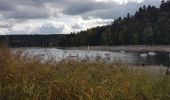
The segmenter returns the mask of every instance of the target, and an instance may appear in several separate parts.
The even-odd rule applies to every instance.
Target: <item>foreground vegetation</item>
[[[109,64],[97,62],[86,62],[64,61],[58,62],[48,61],[45,63],[41,63],[40,59],[34,58],[28,58],[25,56],[21,58],[20,53],[16,53],[15,55],[11,54],[9,49],[5,48],[0,48],[0,99],[11,100],[11,99],[20,100],[52,100],[62,99],[63,100],[71,99],[75,100],[78,99],[82,100],[86,99],[93,100],[107,100],[111,99],[120,100],[166,100],[170,99],[170,76],[165,76],[157,74],[151,73],[137,69],[129,68],[128,65],[123,65],[116,63],[109,63]]]

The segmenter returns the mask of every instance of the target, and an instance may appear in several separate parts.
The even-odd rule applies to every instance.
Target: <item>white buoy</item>
[[[157,54],[153,52],[149,52],[148,55],[151,56],[155,56]]]
[[[88,51],[90,51],[90,46],[88,44]]]
[[[145,53],[141,54],[140,53],[140,57],[145,57],[149,56]]]

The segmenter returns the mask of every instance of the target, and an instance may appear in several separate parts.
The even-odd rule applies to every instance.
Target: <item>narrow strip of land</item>
[[[170,48],[169,44],[168,46],[152,46],[138,45],[129,45],[125,46],[90,46],[90,48],[89,46],[90,50],[95,50],[110,51],[121,51],[136,52],[148,52],[152,51],[159,52],[170,52]],[[88,48],[87,46],[83,46],[79,47],[67,47],[63,49],[74,50],[88,50]]]

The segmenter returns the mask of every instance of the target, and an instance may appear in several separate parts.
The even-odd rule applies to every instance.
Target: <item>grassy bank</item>
[[[85,62],[67,61],[57,62],[49,61],[43,64],[42,64],[40,60],[36,58],[28,58],[25,56],[21,58],[20,53],[13,55],[11,54],[9,49],[2,47],[0,49],[0,99],[8,99],[23,100],[27,99],[32,100],[58,100],[56,99],[63,100],[71,99],[76,100],[76,99],[85,100],[83,99],[92,100],[107,100],[111,99],[116,100],[166,100],[170,99],[170,76],[166,76],[152,73],[136,68],[134,69],[129,67],[129,65],[123,65],[116,63],[111,63],[89,62]]]

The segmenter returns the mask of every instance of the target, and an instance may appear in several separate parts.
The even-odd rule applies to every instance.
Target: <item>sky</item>
[[[138,8],[144,5],[154,5],[158,8],[162,0],[0,0],[0,35],[8,34],[12,35],[13,34],[68,34],[72,32],[76,32],[90,28],[98,26],[102,26],[104,25],[111,24],[114,20],[120,16],[123,17],[127,15],[129,12],[132,16],[138,9]]]

